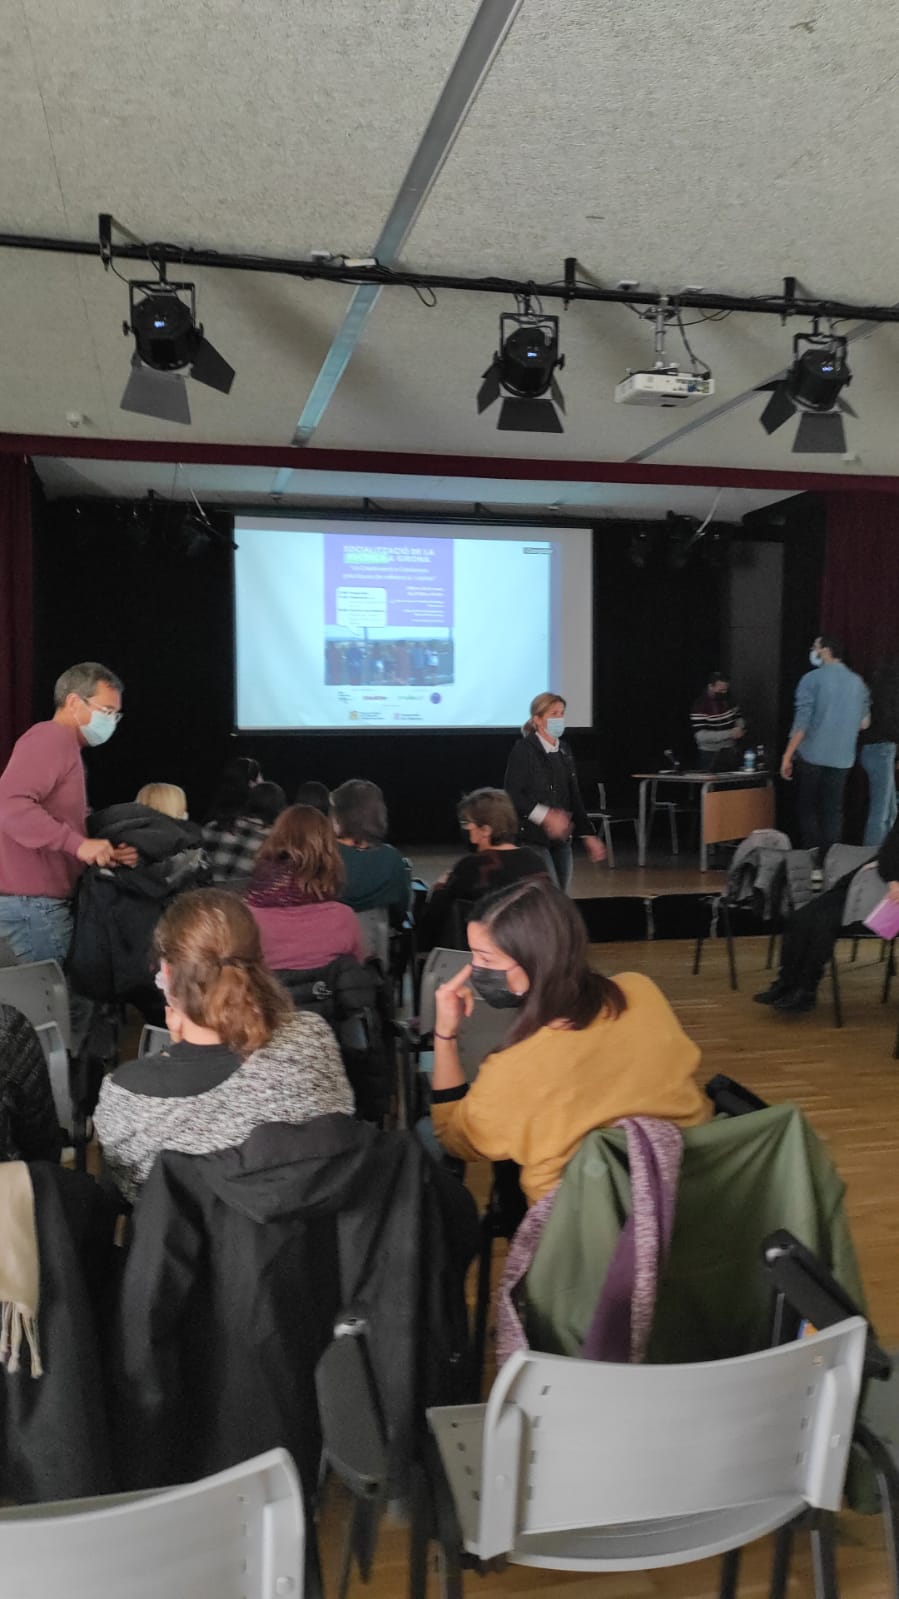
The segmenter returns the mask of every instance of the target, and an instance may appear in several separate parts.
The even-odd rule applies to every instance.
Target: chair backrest
[[[860,868],[869,861],[875,858],[878,852],[876,846],[834,844],[828,851],[823,864],[822,886],[825,891],[833,886],[840,878]]]
[[[732,1360],[683,1366],[620,1365],[522,1353],[514,1354],[495,1381],[486,1410],[482,1454],[479,1552],[485,1556],[510,1550],[520,1536],[692,1515],[780,1500],[784,1507],[839,1509],[861,1382],[867,1323],[858,1316],[810,1338]]]
[[[365,957],[373,956],[379,960],[385,973],[389,968],[390,958],[390,930],[388,913],[384,906],[365,911],[357,911],[356,915],[362,930]]]
[[[606,788],[604,782],[600,781],[596,784],[598,797],[600,813],[605,813],[607,809],[606,796]]]
[[[9,967],[0,967],[0,1001],[13,1005],[24,1014],[36,1029],[53,1022],[58,1028],[66,1049],[71,1047],[71,1030],[68,991],[62,971],[56,961],[42,961]]]
[[[122,1599],[207,1599],[267,1599],[278,1592],[302,1599],[305,1531],[302,1499],[295,1466],[286,1451],[274,1450],[214,1476],[155,1493],[36,1505],[0,1511],[0,1588],[15,1599],[41,1599],[60,1590],[62,1572],[67,1599],[91,1599],[106,1592]]]
[[[514,1019],[508,1010],[491,1007],[476,995],[473,1012],[460,1026],[458,1044],[460,1063],[468,1082],[473,1081],[480,1065],[487,1055],[501,1047]],[[469,962],[469,951],[436,948],[429,953],[422,974],[419,1010],[420,1031],[422,1035],[433,1032],[435,1024],[435,990],[455,975]]]
[[[138,1047],[137,1055],[139,1059],[149,1055],[154,1055],[164,1052],[173,1041],[168,1029],[150,1024],[145,1024],[141,1032]]]

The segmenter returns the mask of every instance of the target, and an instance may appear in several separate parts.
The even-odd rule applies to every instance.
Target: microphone
[[[680,763],[674,752],[667,748],[662,751],[664,755],[668,760],[671,767],[676,770],[680,770]]]

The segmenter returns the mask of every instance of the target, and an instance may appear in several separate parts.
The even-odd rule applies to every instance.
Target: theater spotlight
[[[857,415],[848,402],[840,397],[841,391],[852,380],[846,357],[847,339],[833,334],[818,334],[817,325],[811,334],[797,334],[793,340],[793,362],[785,378],[759,386],[759,392],[771,391],[771,397],[760,416],[761,424],[770,436],[799,411],[800,419],[792,449],[794,453],[843,454],[847,450],[843,414]]]
[[[503,395],[503,402],[497,422],[498,430],[560,433],[564,429],[558,412],[565,412],[564,400],[554,374],[564,366],[565,356],[559,354],[559,317],[531,313],[526,306],[522,312],[501,314],[499,348],[483,378],[477,397],[477,408],[479,415]]]
[[[157,282],[129,282],[130,319],[123,324],[123,332],[134,337],[135,347],[131,362],[131,373],[121,401],[121,409],[161,419],[190,425],[190,408],[183,374],[188,370],[191,378],[224,394],[229,393],[236,373],[205,337],[203,327],[196,322],[196,287],[191,283],[167,283],[163,267]]]

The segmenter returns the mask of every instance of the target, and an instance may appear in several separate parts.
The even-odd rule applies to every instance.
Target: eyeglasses
[[[121,721],[123,713],[107,706],[96,705],[84,696],[79,695],[83,703],[112,721],[114,725]]]

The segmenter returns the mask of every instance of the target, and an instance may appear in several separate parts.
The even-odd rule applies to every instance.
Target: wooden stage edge
[[[634,851],[615,857],[622,863],[611,869],[605,864],[595,866],[577,849],[570,895],[577,900],[596,898],[645,898],[671,894],[712,894],[722,891],[726,874],[721,870],[699,871],[698,856],[692,853],[676,857],[655,856],[643,869],[636,866]],[[411,860],[415,874],[430,884],[462,857],[464,850],[440,845],[400,847],[401,852]]]

